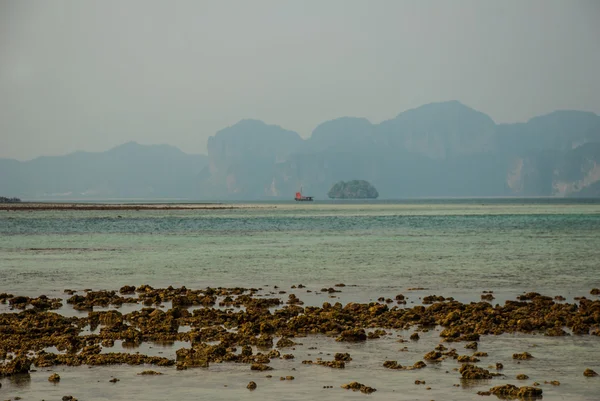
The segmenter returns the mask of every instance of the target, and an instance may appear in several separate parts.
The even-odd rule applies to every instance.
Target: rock
[[[505,385],[497,386],[490,389],[490,392],[500,398],[512,398],[529,399],[543,396],[542,395],[542,389],[534,387],[517,387],[511,384],[507,384]]]
[[[293,376],[286,376],[285,379],[288,380],[295,380],[295,377]]]
[[[139,375],[162,375],[163,373],[152,370],[145,370],[141,372],[137,374]]]
[[[419,334],[415,332],[416,333],[412,333],[410,337],[409,336],[410,340],[417,341],[420,339]]]
[[[257,363],[253,363],[251,366],[251,370],[262,371],[273,370],[273,368],[269,366],[263,364]]]
[[[482,368],[474,365],[465,364],[460,367],[459,372],[462,376],[463,379],[472,379],[477,380],[486,379],[490,379],[493,377],[488,370]]]
[[[273,338],[271,335],[267,334],[261,334],[261,336],[255,341],[255,345],[260,348],[266,349],[270,349],[273,345]]]
[[[545,381],[545,384],[550,384],[554,386],[560,386],[560,382],[555,380],[553,381]]]
[[[187,369],[189,367],[209,367],[209,362],[207,352],[201,349],[190,349],[182,348],[176,351],[176,357],[178,365],[179,370],[183,369]]]
[[[367,333],[367,338],[370,339],[377,339],[382,337],[380,336],[384,336],[388,333],[384,330],[377,329],[376,331],[370,332]]]
[[[439,361],[442,357],[443,356],[441,352],[434,350],[433,350],[424,355],[424,359],[430,361]]]
[[[57,373],[53,373],[55,374],[50,375],[48,379],[49,382],[58,383],[60,381],[60,377]]]
[[[457,361],[460,363],[475,363],[480,361],[479,359],[474,356],[460,355],[462,356],[458,356]]]
[[[360,383],[356,382],[353,382],[340,386],[345,389],[350,389],[354,391],[359,391],[366,394],[369,394],[377,390],[375,389]]]
[[[255,390],[257,388],[257,384],[253,381],[250,381],[247,386],[247,389],[251,390]]]
[[[491,392],[489,391],[478,391],[477,394],[481,396],[490,396],[491,394]]]
[[[124,285],[126,286],[121,287],[119,291],[122,294],[134,294],[136,290],[135,286],[130,286]]]
[[[360,389],[363,385],[363,384],[356,382],[352,382],[342,385],[341,387],[345,389],[350,389],[356,391]]]
[[[9,305],[16,308],[23,308],[30,302],[30,298],[29,297],[21,296],[16,296],[9,299]]]
[[[329,367],[331,368],[340,369],[344,369],[345,367],[345,362],[343,361],[333,360],[335,361],[329,361],[317,360],[316,364]]]
[[[113,378],[109,380],[109,382],[114,383],[118,382],[119,381],[121,380],[117,378]]]
[[[533,357],[530,353],[526,352],[522,352],[524,353],[516,353],[512,355],[512,358],[518,360],[528,360],[533,358]]]
[[[432,304],[435,302],[442,302],[446,300],[445,297],[441,296],[434,295],[431,295],[423,297],[422,302],[425,305]]]
[[[261,353],[257,353],[254,357],[254,362],[258,363],[262,363],[267,364],[271,362],[270,358],[266,355]],[[291,355],[291,358],[293,358],[293,355],[289,354],[287,355]],[[288,358],[284,358],[284,359],[288,359],[289,357]],[[284,357],[286,356],[285,354]]]
[[[528,292],[530,293],[525,293],[527,294],[517,296],[517,299],[523,301],[528,300],[532,300],[542,295],[536,292]]]
[[[478,347],[478,343],[476,342],[469,342],[471,343],[467,343],[465,346],[466,349],[477,349]]]
[[[516,377],[517,380],[525,380],[529,379],[529,376],[528,376],[524,374],[518,374]]]
[[[576,323],[571,327],[573,334],[578,335],[585,335],[589,334],[590,328],[590,326],[586,324],[580,323]]]
[[[588,368],[584,371],[583,375],[587,377],[593,377],[598,376],[598,372],[597,374],[594,370]]]
[[[591,295],[600,295],[600,289],[598,288],[593,288],[590,292]]]
[[[559,327],[555,327],[548,329],[545,334],[547,336],[567,336],[570,334],[566,332],[566,331]]]
[[[334,355],[334,359],[337,361],[342,361],[347,362],[352,361],[352,359],[349,353],[337,353]]]
[[[297,343],[293,341],[288,338],[284,337],[282,337],[278,342],[277,340],[276,347],[279,348],[286,348],[295,346]]]
[[[455,359],[459,358],[459,356],[455,348],[452,349],[446,352],[444,352],[441,354],[445,357],[450,357]]]
[[[498,362],[495,365],[496,369],[499,370],[503,369],[503,364]]]
[[[281,356],[280,352],[277,350],[275,349],[268,352],[267,357],[271,359],[278,358]]]
[[[414,369],[421,369],[426,367],[427,366],[423,361],[420,361],[416,362],[413,366]]]
[[[31,365],[32,361],[23,355],[19,355],[7,363],[0,365],[0,378],[4,376],[9,376],[28,373]]]
[[[360,388],[360,392],[367,394],[370,394],[376,391],[376,389],[368,386],[364,386]]]
[[[529,398],[536,397],[540,397],[543,393],[542,389],[533,387],[525,386],[527,387],[521,387],[517,393],[517,397],[526,399]]]
[[[415,380],[414,384],[415,383],[417,385],[426,384],[426,382],[424,381],[419,380]]]
[[[366,333],[364,329],[350,329],[341,332],[340,336],[335,340],[341,342],[359,342],[366,341],[367,337]]]
[[[294,294],[289,294],[288,300],[286,303],[290,305],[303,305],[304,303]]]
[[[383,364],[384,367],[390,369],[401,369],[403,368],[402,365],[401,365],[397,363],[399,362],[395,361],[387,360],[389,361],[385,361]]]

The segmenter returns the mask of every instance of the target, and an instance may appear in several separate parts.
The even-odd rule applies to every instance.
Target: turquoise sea
[[[300,283],[313,290],[343,282],[347,286],[337,295],[340,302],[366,302],[404,292],[415,304],[424,295],[452,296],[461,302],[479,301],[482,290],[493,290],[498,304],[523,292],[535,291],[549,296],[564,295],[570,303],[575,296],[589,296],[590,289],[600,286],[600,201],[528,199],[464,199],[460,200],[421,200],[378,202],[253,203],[226,210],[16,211],[0,212],[0,292],[34,296],[42,294],[64,297],[63,289],[117,289],[124,285],[183,286],[190,288],[223,287],[289,288]],[[392,372],[381,367],[382,359],[418,359],[441,340],[435,330],[400,355],[400,344],[389,338],[348,347],[320,337],[306,339],[295,360],[300,361],[310,343],[324,352],[337,352],[338,348],[357,356],[352,364],[340,371],[281,361],[276,374],[284,376],[294,367],[295,382],[256,380],[261,391],[248,392],[244,385],[257,373],[248,371],[246,366],[215,365],[209,368],[182,372],[166,369],[167,374],[158,378],[139,378],[132,367],[57,368],[64,380],[48,391],[47,374],[33,375],[23,382],[0,379],[2,399],[15,395],[28,399],[57,399],[66,394],[79,395],[79,399],[197,399],[198,394],[203,399],[362,399],[368,396],[339,389],[339,385],[357,379],[379,389],[369,397],[382,400],[481,399],[476,392],[501,383],[525,384],[505,379],[473,389],[468,386],[452,387],[459,382],[455,362],[447,362],[426,371]],[[482,338],[480,349],[490,354],[489,361],[504,360],[507,377],[525,370],[533,381],[561,380],[561,386],[542,385],[545,400],[598,400],[600,381],[581,376],[586,367],[600,372],[600,337],[574,336],[563,338],[517,335]],[[538,358],[513,367],[505,356],[537,346]],[[295,293],[308,304],[321,305],[328,297]],[[111,375],[118,375],[122,381],[113,387],[106,386]],[[425,379],[432,390],[413,384],[417,377]],[[175,354],[175,349],[166,348],[160,352]],[[70,386],[65,385],[69,376],[75,378]]]

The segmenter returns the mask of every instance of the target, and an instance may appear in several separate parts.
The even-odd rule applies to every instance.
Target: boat
[[[302,186],[300,190],[300,191],[295,193],[295,201],[313,201],[313,197],[311,196],[306,196],[302,195]]]

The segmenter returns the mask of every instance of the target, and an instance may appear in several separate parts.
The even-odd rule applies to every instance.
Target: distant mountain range
[[[590,112],[560,111],[534,118],[525,123],[497,124],[488,116],[456,101],[429,104],[401,113],[393,119],[375,125],[363,118],[345,117],[325,122],[316,128],[309,139],[303,140],[297,133],[256,120],[244,120],[218,132],[207,141],[208,156],[186,154],[168,145],[148,146],[129,143],[102,153],[79,152],[61,157],[43,157],[24,162],[0,158],[0,195],[25,198],[182,198],[214,200],[291,199],[301,186],[304,194],[325,200],[331,186],[338,181],[367,180],[377,188],[381,198],[511,196],[549,196],[600,197],[600,116]]]
[[[99,199],[124,198],[195,198],[198,194],[199,174],[207,164],[207,157],[203,155],[189,155],[174,147],[166,145],[152,145],[148,146],[130,142],[104,152],[95,153],[87,152],[77,152],[63,156],[41,157],[25,162],[7,159],[0,159],[0,194],[13,194],[25,200],[36,199]]]

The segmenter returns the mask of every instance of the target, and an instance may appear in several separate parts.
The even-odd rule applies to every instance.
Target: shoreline
[[[158,203],[154,204],[150,203],[117,203],[113,204],[105,203],[79,203],[75,202],[61,203],[26,202],[20,203],[10,203],[0,204],[0,210],[13,211],[37,211],[60,210],[76,210],[80,211],[103,210],[198,210],[212,210],[241,209],[250,208],[250,206],[238,205],[232,205],[220,203],[176,203],[172,204],[166,203]]]

